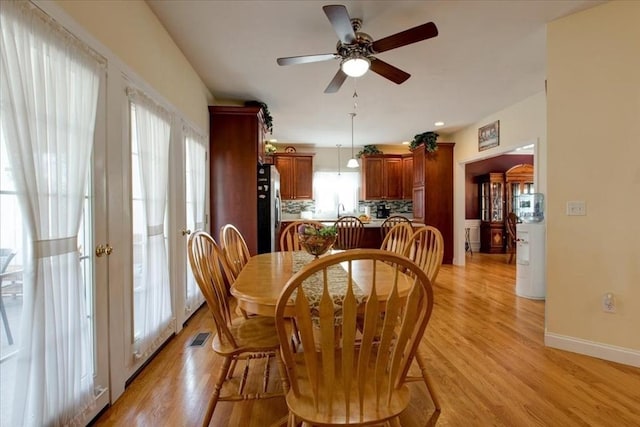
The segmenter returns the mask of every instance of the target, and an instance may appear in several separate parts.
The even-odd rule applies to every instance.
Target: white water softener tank
[[[517,296],[533,299],[545,299],[546,293],[546,273],[545,226],[544,222],[530,222],[516,224],[516,284],[515,291]]]

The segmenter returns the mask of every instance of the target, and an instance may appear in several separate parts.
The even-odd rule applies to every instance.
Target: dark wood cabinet
[[[414,176],[413,197],[413,213],[415,221],[436,227],[442,234],[444,242],[444,252],[443,263],[451,264],[453,260],[453,152],[455,143],[438,143],[438,150],[432,153],[426,151],[424,145],[419,146],[413,150],[413,172]]]
[[[313,198],[313,153],[301,153],[299,154],[279,154],[274,156],[274,163],[280,174],[280,191],[281,199],[286,200],[304,200]]]
[[[211,155],[210,174],[211,232],[219,242],[219,231],[222,226],[228,223],[235,225],[242,234],[252,255],[257,253],[257,167],[264,159],[264,137],[266,133],[261,107],[210,106],[210,151]]]
[[[413,155],[407,155],[402,157],[402,172],[403,176],[402,189],[402,199],[411,200],[413,196],[413,183],[414,179],[413,170]]]
[[[402,157],[398,155],[374,155],[370,156],[364,156],[361,158],[362,176],[362,190],[361,199],[366,200],[395,199],[402,199],[403,195],[403,190],[402,186],[403,182],[403,166]]]
[[[505,182],[504,173],[500,172],[496,172],[478,176],[477,181],[479,188],[479,202],[481,222],[481,227],[480,234],[481,244],[480,251],[486,253],[504,253],[505,247]]]

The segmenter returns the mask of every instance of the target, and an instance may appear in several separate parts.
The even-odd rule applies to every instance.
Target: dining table
[[[295,273],[308,264],[316,261],[315,257],[304,251],[285,251],[259,254],[251,257],[238,276],[230,289],[231,294],[236,298],[238,307],[248,313],[274,317],[275,310],[279,295],[289,280]],[[352,261],[352,277],[361,294],[365,296],[369,294],[374,273],[373,260],[364,259]],[[376,292],[382,308],[385,300],[392,288],[396,270],[391,266],[378,260],[375,264],[376,282]],[[400,297],[406,297],[414,280],[399,272],[398,281],[398,293]],[[285,316],[292,315],[294,302],[290,300],[288,305],[291,309],[285,309]],[[342,262],[341,266],[345,271],[346,277],[347,262]],[[317,289],[319,294],[323,289]],[[334,253],[339,251],[330,251]]]

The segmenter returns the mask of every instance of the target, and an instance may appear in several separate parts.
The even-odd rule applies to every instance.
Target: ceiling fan
[[[331,53],[278,58],[276,62],[280,65],[290,65],[324,61],[334,59],[341,59],[341,64],[340,68],[327,87],[324,93],[333,93],[338,91],[348,76],[355,77],[362,76],[368,69],[400,85],[409,78],[409,74],[375,57],[374,55],[383,52],[437,36],[438,32],[436,25],[432,21],[375,41],[367,34],[359,31],[363,22],[359,19],[350,17],[344,5],[327,5],[322,8],[338,36],[337,53]]]

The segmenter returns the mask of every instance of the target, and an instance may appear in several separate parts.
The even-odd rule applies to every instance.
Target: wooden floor
[[[435,307],[422,344],[423,352],[429,355],[433,379],[442,403],[442,413],[437,417],[423,383],[412,384],[412,405],[402,416],[401,425],[407,427],[431,425],[450,426],[640,426],[640,369],[544,347],[544,302],[515,297],[515,266],[506,264],[504,255],[467,254],[467,267],[443,266],[434,287]],[[186,328],[174,338],[131,384],[120,399],[95,422],[95,426],[199,426],[219,363],[208,343],[203,347],[188,347],[197,332],[212,331],[213,324],[206,307],[194,315]],[[210,425],[264,427],[287,414],[283,398],[264,401],[218,404]]]

